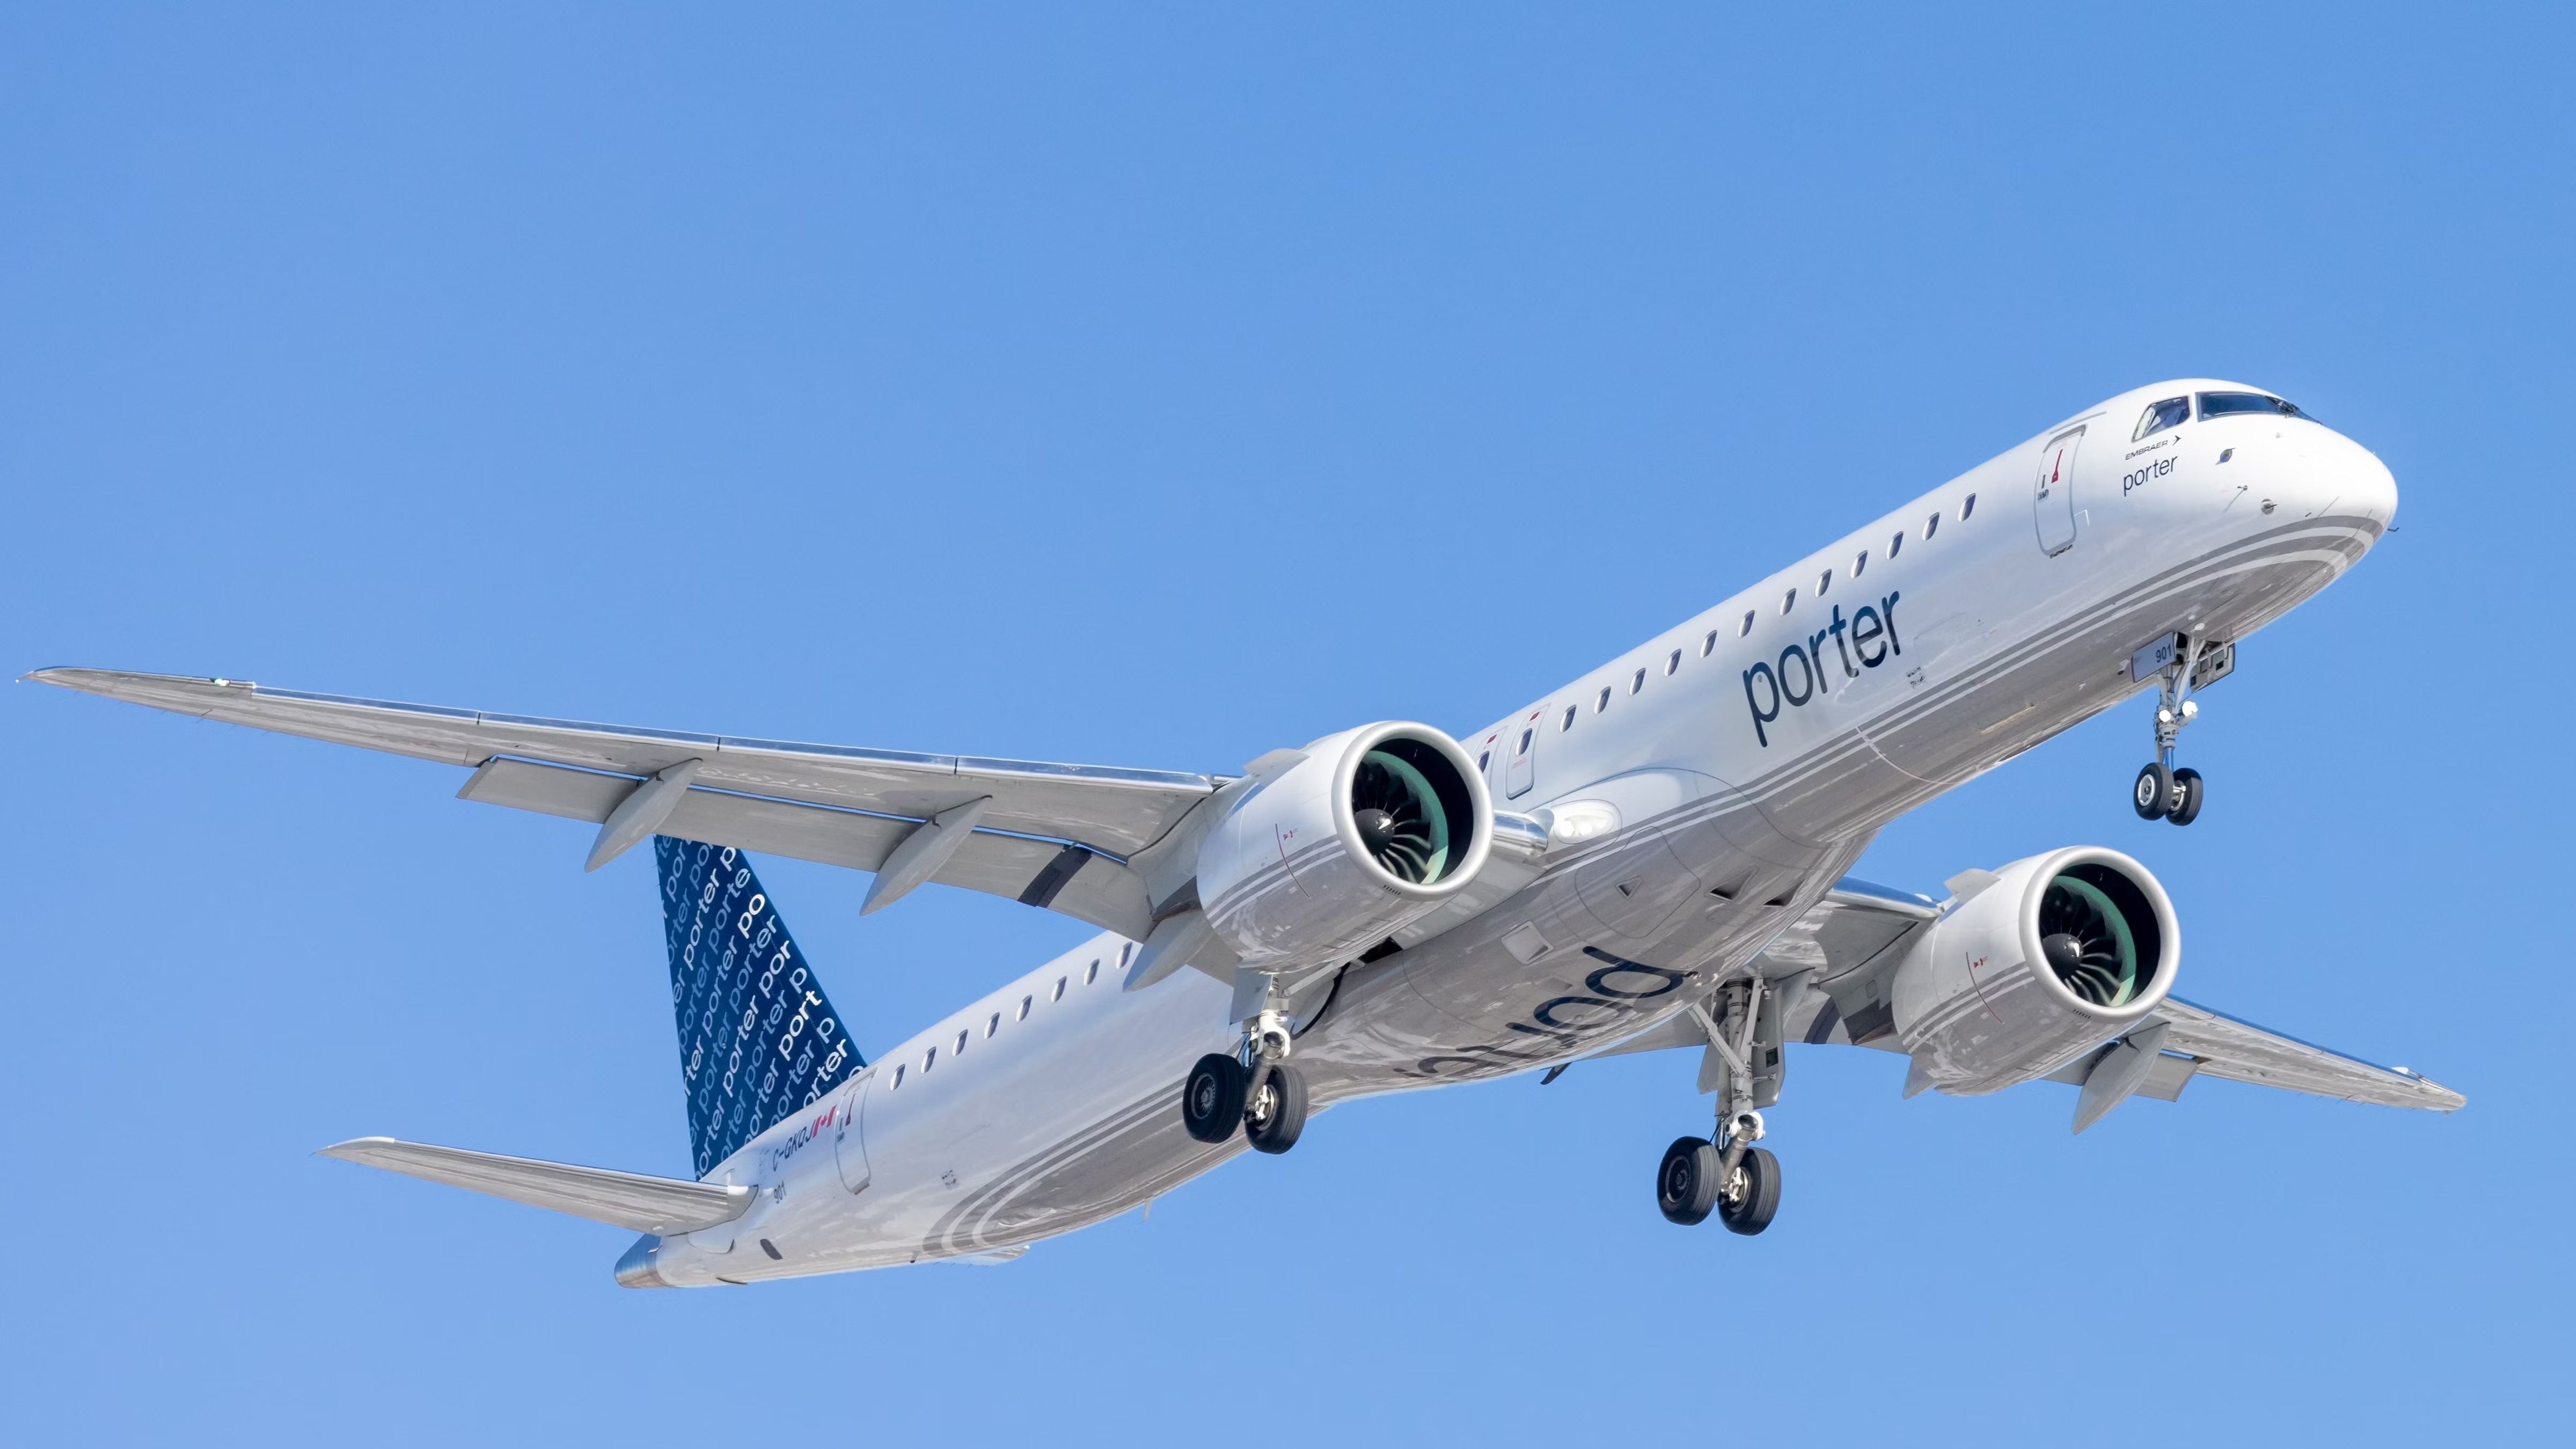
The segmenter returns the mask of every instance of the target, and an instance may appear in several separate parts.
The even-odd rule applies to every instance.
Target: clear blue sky
[[[1912,14],[1822,7],[1242,7],[766,8],[14,5],[0,33],[0,664],[129,666],[494,709],[891,747],[1216,770],[1361,720],[1410,715],[1466,730],[2093,399],[2167,374],[2218,373],[2280,390],[2380,452],[2402,484],[2401,527],[2351,577],[2252,642],[2186,742],[2212,803],[2188,833],[2134,819],[2124,795],[2150,734],[2139,700],[1890,827],[1863,869],[1908,888],[2067,842],[2130,849],[2166,878],[2186,920],[2185,995],[2458,1086],[2471,1105],[2443,1120],[2203,1083],[2070,1138],[2065,1088],[1901,1102],[1898,1058],[1803,1050],[1774,1123],[1788,1195],[1766,1238],[1669,1228],[1649,1200],[1662,1144],[1707,1122],[1683,1053],[1335,1110],[1289,1159],[1247,1161],[1006,1268],[934,1267],[710,1293],[627,1293],[608,1278],[623,1233],[308,1156],[373,1132],[671,1174],[688,1156],[648,858],[583,876],[581,827],[452,801],[460,773],[13,686],[0,690],[12,898],[0,1146],[16,1175],[0,1337],[0,1436],[114,1442],[1029,1442],[1860,1442],[2483,1441],[2565,1429],[2567,1238],[2566,486],[2575,202],[2566,10],[2341,6]],[[772,888],[870,1052],[1078,937],[1062,919],[937,889],[860,922],[864,876],[775,861]]]

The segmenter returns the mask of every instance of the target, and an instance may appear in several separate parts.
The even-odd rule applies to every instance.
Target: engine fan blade
[[[2043,952],[2052,970],[2069,989],[2093,1005],[2116,1006],[2125,1001],[2135,989],[2137,963],[2116,916],[2117,907],[2095,887],[2075,877],[2060,876],[2043,896],[2040,925],[2043,935]]]
[[[1428,794],[1428,782],[1399,760],[1372,751],[1356,772],[1352,792],[1354,815],[1365,847],[1376,863],[1407,882],[1426,883],[1437,878],[1446,857],[1445,829],[1439,802]]]

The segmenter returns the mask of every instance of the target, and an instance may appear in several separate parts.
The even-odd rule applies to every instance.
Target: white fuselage
[[[2188,422],[2133,440],[2148,403],[2235,384],[2192,379],[2131,391],[2059,424],[1469,736],[1498,808],[1538,816],[1552,842],[1535,864],[1495,862],[1459,902],[1396,937],[1403,949],[1351,966],[1300,1002],[1296,1056],[1316,1102],[1497,1076],[1593,1051],[1679,1011],[1691,986],[1744,967],[1830,888],[1887,820],[2132,695],[2131,652],[2162,635],[2236,641],[2322,588],[2368,549],[2392,520],[2397,493],[2387,469],[2358,445],[2307,419],[2254,414]],[[620,1277],[680,1285],[744,1281],[1000,1252],[1131,1209],[1243,1149],[1199,1143],[1183,1131],[1177,1089],[1194,1059],[1236,1045],[1229,986],[1191,969],[1131,994],[1120,991],[1131,943],[1105,933],[904,1041],[831,1098],[762,1134],[707,1176],[762,1189],[753,1210],[723,1227],[637,1245]]]

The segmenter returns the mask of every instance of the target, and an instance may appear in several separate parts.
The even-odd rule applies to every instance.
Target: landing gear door
[[[1505,798],[1517,798],[1529,792],[1534,786],[1535,749],[1547,707],[1543,704],[1526,716],[1509,734],[1505,786]]]
[[[2080,425],[2051,437],[2039,453],[2035,481],[2035,518],[2038,541],[2044,553],[2052,557],[2072,547],[2076,540],[2073,484],[2079,447],[2086,429]]]
[[[838,1104],[834,1129],[834,1148],[839,1174],[846,1189],[854,1194],[863,1190],[870,1184],[870,1170],[865,1148],[861,1110],[862,1100],[874,1075],[873,1071],[863,1074],[845,1089]]]

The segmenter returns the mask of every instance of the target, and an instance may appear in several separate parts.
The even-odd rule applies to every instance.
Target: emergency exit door
[[[1527,715],[1511,733],[1506,771],[1506,798],[1516,798],[1529,792],[1534,783],[1535,748],[1547,706],[1542,705]]]

